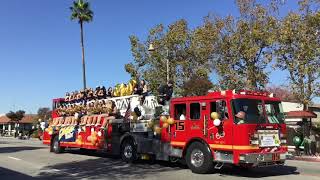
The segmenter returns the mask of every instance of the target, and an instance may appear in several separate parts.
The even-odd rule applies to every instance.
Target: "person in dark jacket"
[[[160,96],[159,103],[163,105],[164,105],[167,100],[168,102],[171,98],[173,93],[173,82],[171,79],[167,84],[160,87],[158,93],[159,91],[159,98]]]

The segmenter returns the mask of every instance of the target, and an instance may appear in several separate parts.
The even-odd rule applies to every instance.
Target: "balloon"
[[[175,123],[174,119],[170,117],[170,118],[167,119],[167,123],[171,125]]]
[[[97,141],[97,138],[98,137],[95,136],[91,137],[91,142],[93,146]]]
[[[156,132],[158,134],[162,133],[161,132],[161,128],[157,125],[155,126],[154,127],[154,132]]]
[[[214,119],[219,119],[219,114],[216,112],[212,112],[211,114],[211,118]]]
[[[166,122],[167,121],[167,117],[165,116],[161,116],[160,119],[162,122]]]
[[[169,126],[169,124],[165,122],[166,123],[163,123],[162,127],[164,128],[168,128]]]
[[[221,120],[219,119],[214,119],[213,123],[215,127],[216,126],[220,126],[221,122]]]
[[[149,121],[147,124],[149,128],[152,128],[154,124],[154,122],[153,121]]]
[[[83,142],[79,139],[77,139],[76,142],[77,145],[81,145],[82,143]]]
[[[88,136],[87,139],[87,141],[91,141],[92,138],[90,137],[92,136]]]
[[[296,136],[293,138],[293,144],[296,146],[300,146],[301,142],[302,142],[300,137]]]

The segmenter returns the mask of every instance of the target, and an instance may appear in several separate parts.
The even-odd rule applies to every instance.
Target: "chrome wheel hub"
[[[57,141],[55,141],[53,145],[53,149],[56,150],[58,149],[59,142]]]
[[[128,146],[125,146],[124,150],[124,154],[126,158],[130,159],[132,156],[132,146],[130,145],[126,145]]]
[[[191,153],[191,163],[193,166],[198,167],[202,166],[204,162],[204,155],[202,151],[198,149],[194,149]]]

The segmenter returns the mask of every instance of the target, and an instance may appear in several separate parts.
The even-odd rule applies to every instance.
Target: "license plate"
[[[275,153],[277,154],[272,154],[272,160],[275,161],[279,161],[280,159],[280,154],[279,154]]]

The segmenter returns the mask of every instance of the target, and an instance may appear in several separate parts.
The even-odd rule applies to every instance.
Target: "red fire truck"
[[[124,161],[131,162],[140,159],[152,158],[156,160],[173,161],[184,160],[190,169],[196,173],[206,173],[212,169],[219,169],[226,164],[232,164],[237,166],[249,168],[262,166],[283,165],[285,161],[287,152],[286,139],[286,126],[284,122],[284,115],[280,99],[275,97],[271,93],[263,92],[226,90],[219,92],[211,92],[204,96],[173,98],[167,107],[158,105],[154,97],[146,97],[143,105],[150,114],[145,116],[146,118],[134,122],[121,119],[116,119],[109,123],[106,130],[101,131],[98,127],[90,125],[79,127],[79,125],[67,126],[45,131],[43,139],[44,144],[50,145],[51,151],[58,153],[67,148],[77,148],[97,150],[101,150],[111,154],[120,155]],[[111,98],[119,106],[128,107],[134,96]],[[69,118],[57,116],[55,109],[59,104],[64,103],[64,99],[53,99],[53,118]],[[161,129],[155,130],[149,124],[158,124]],[[169,117],[173,121],[169,125],[165,124]],[[91,118],[104,118],[93,114]]]

